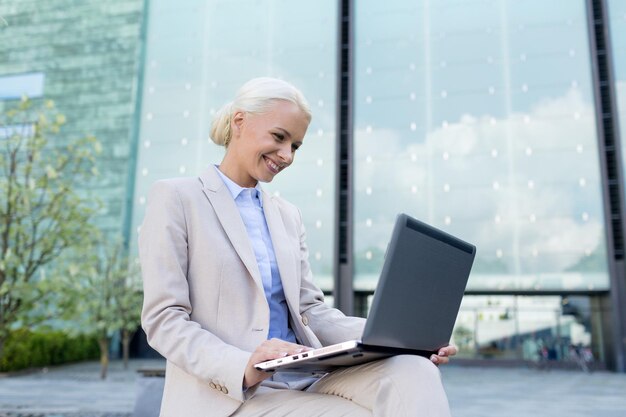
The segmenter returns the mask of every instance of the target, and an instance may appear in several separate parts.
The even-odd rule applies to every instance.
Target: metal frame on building
[[[149,11],[149,0],[143,0],[142,16],[140,29],[139,64],[137,70],[137,81],[135,85],[135,101],[134,118],[131,131],[129,150],[129,161],[127,177],[126,194],[124,203],[122,234],[123,232],[124,246],[125,250],[129,252],[130,244],[130,239],[132,235],[133,207],[135,188],[137,163],[142,111],[144,78],[147,44],[148,19]]]
[[[608,267],[610,278],[610,293],[599,300],[603,310],[611,311],[603,319],[603,327],[607,330],[604,334],[609,335],[606,355],[608,367],[620,372],[626,372],[626,270],[624,240],[626,228],[624,180],[615,88],[614,70],[606,0],[587,0],[587,14],[590,45],[597,133],[601,172],[607,245]]]
[[[346,314],[350,315],[354,314],[353,273],[353,138],[353,88],[354,84],[353,59],[353,25],[354,4],[353,0],[343,0],[339,2],[338,19],[339,28],[338,33],[338,46],[337,67],[338,71],[337,96],[336,173],[335,202],[336,206],[334,242],[334,305]]]

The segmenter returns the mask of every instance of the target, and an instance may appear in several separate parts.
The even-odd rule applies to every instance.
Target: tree
[[[124,256],[118,265],[121,269],[127,271],[125,279],[121,280],[116,287],[116,297],[118,308],[119,321],[122,338],[124,369],[128,369],[129,350],[130,342],[140,325],[141,321],[141,309],[143,301],[143,295],[142,284],[138,260],[130,261],[128,256]]]
[[[66,285],[63,293],[65,298],[64,307],[65,314],[78,322],[80,331],[96,335],[100,348],[101,378],[106,379],[109,361],[109,346],[113,335],[119,331],[122,335],[124,367],[128,367],[129,346],[131,338],[139,326],[142,301],[143,297],[139,272],[137,263],[129,259],[121,242],[112,243],[101,235],[93,243],[82,248],[75,258],[74,262],[69,262]]]
[[[93,229],[89,222],[97,211],[97,202],[85,194],[86,186],[93,175],[97,174],[94,156],[102,150],[95,137],[90,136],[75,140],[67,140],[59,135],[66,118],[55,109],[53,101],[32,101],[24,97],[20,102],[0,114],[0,356],[10,330],[17,326],[28,327],[42,322],[51,317],[50,302],[55,294],[55,280],[46,272],[62,254],[74,247],[79,247],[91,236]]]

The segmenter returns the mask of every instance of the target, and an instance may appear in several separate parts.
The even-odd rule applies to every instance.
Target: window
[[[43,95],[45,76],[43,73],[30,73],[26,74],[6,75],[0,77],[0,99],[18,99],[25,95],[31,98],[35,98],[42,97]]]
[[[590,65],[585,2],[581,0],[549,5],[542,1],[397,1],[383,2],[368,0],[356,3],[355,78],[355,289],[374,289],[396,213],[403,211],[476,244],[478,251],[468,287],[473,290],[598,290],[608,288],[605,236]]]

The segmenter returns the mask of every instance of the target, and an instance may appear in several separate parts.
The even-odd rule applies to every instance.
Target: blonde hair
[[[272,105],[275,101],[282,100],[291,102],[297,105],[306,117],[308,122],[310,122],[312,115],[307,101],[302,93],[290,83],[279,79],[267,77],[255,78],[245,83],[238,91],[233,101],[226,104],[214,115],[211,126],[210,133],[210,138],[218,145],[227,147],[232,137],[231,124],[233,114],[237,111],[241,111],[254,114],[261,114],[269,111]]]

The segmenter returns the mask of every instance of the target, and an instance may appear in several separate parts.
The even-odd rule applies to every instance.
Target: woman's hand
[[[442,347],[436,355],[435,354],[431,355],[430,360],[437,365],[443,364],[447,364],[449,361],[449,357],[456,355],[457,351],[456,347],[451,345],[447,345],[449,346]]]
[[[247,364],[244,376],[243,385],[244,389],[255,385],[273,375],[267,372],[259,371],[253,366],[257,363],[284,357],[306,351],[312,348],[301,345],[291,343],[278,339],[274,338],[265,341],[258,346],[252,354]]]

